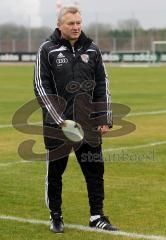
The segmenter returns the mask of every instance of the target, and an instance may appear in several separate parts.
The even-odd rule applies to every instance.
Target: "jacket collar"
[[[92,39],[88,38],[84,33],[85,32],[81,31],[81,35],[80,36],[74,45],[74,49],[76,50],[80,48],[81,46],[83,50],[89,49],[88,48],[91,44],[92,43]],[[62,44],[70,49],[72,49],[70,42],[68,40],[64,39],[61,37],[61,33],[59,29],[57,27],[55,30],[49,38],[49,40],[50,40],[56,43],[57,44]]]

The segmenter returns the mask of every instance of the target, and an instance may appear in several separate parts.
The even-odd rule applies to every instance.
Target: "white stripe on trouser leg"
[[[47,150],[46,155],[46,166],[47,170],[45,182],[45,202],[48,209],[50,210],[49,205],[48,189],[48,176],[49,162],[49,150]]]

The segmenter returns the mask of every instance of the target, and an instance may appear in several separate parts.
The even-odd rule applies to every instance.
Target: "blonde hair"
[[[58,23],[62,23],[63,21],[63,17],[68,13],[76,14],[77,13],[81,14],[80,10],[78,10],[80,9],[74,6],[70,6],[68,7],[62,7],[58,15],[58,20],[57,18]]]

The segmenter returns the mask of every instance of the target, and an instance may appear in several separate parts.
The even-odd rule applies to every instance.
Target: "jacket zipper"
[[[73,58],[72,69],[73,81],[75,80],[74,71],[75,57],[75,50],[73,46],[72,48],[72,52]]]

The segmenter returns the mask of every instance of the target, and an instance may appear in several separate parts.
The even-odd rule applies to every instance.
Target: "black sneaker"
[[[93,221],[91,221],[89,222],[89,226],[93,228],[105,230],[112,231],[118,231],[118,228],[112,225],[111,224],[108,218],[109,217],[103,216],[101,216],[101,217]]]
[[[56,213],[52,214],[54,213],[51,213],[50,222],[50,231],[54,232],[55,233],[63,233],[64,231],[64,227],[63,218],[60,214]]]

